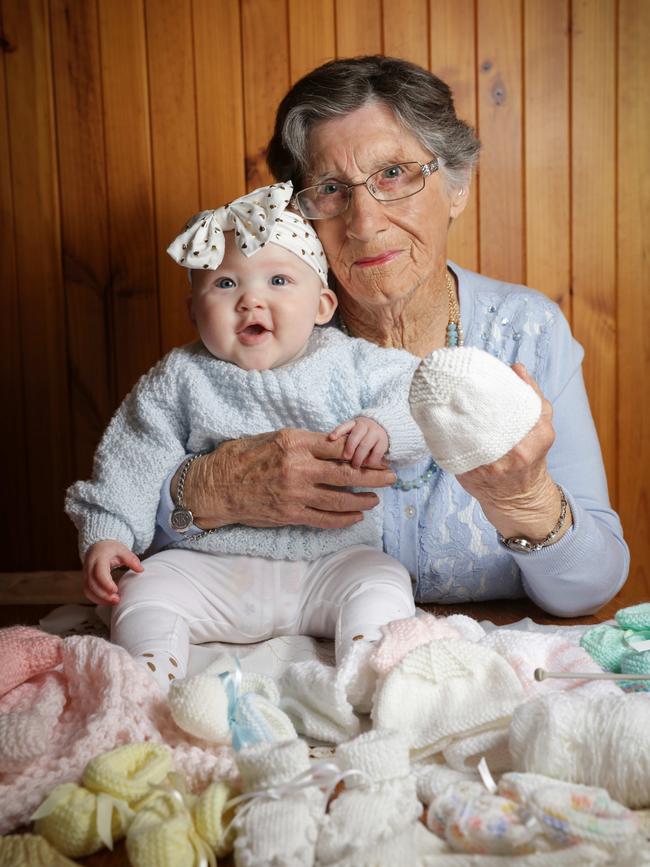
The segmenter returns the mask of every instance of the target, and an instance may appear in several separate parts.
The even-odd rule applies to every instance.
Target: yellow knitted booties
[[[17,834],[0,837],[0,867],[74,867],[74,863],[58,852],[41,836],[29,834]]]
[[[235,831],[229,827],[225,834],[224,819],[229,826],[229,815],[224,813],[224,807],[231,794],[229,786],[223,782],[214,782],[198,798],[175,790],[163,792],[143,803],[128,830],[126,842],[127,853],[132,867],[190,867],[201,862],[216,866],[215,855],[221,857],[231,851],[234,843]]]
[[[151,793],[153,785],[161,784],[172,768],[171,753],[167,747],[152,743],[134,743],[117,748],[93,759],[86,766],[82,779],[83,787],[70,783],[56,787],[34,814],[36,832],[41,834],[60,852],[71,857],[81,857],[92,854],[105,846],[112,848],[112,842],[123,837],[133,816],[132,807]]]
[[[200,863],[200,856],[209,861],[208,854],[214,859],[212,852],[195,831],[191,815],[172,793],[162,793],[146,803],[137,814],[127,833],[126,846],[129,862],[134,867],[191,867],[196,863]]]
[[[100,797],[73,783],[67,783],[58,786],[54,789],[34,814],[36,833],[42,835],[58,852],[73,858],[90,855],[123,836],[132,814],[125,804],[117,806],[114,799],[104,794],[100,808]],[[101,822],[98,818],[98,811],[104,813],[105,830],[102,834]]]
[[[172,768],[171,752],[166,746],[148,742],[129,744],[115,749],[91,760],[86,767],[82,780],[83,785],[92,792],[104,792],[126,802],[132,807],[151,793],[151,786],[162,783]]]
[[[234,816],[234,811],[224,811],[225,804],[232,795],[232,791],[226,782],[218,781],[209,785],[197,800],[192,810],[193,814],[195,827],[200,836],[205,840],[219,858],[224,856],[232,851],[236,834],[234,827],[231,827],[231,820]]]

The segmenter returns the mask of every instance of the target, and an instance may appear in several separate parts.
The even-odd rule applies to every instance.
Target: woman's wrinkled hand
[[[213,452],[194,462],[185,483],[184,502],[193,514],[196,525],[205,529],[225,526],[237,523],[255,527],[273,527],[289,525],[303,525],[324,529],[347,527],[362,520],[363,512],[378,504],[378,496],[372,492],[354,492],[346,489],[354,487],[373,488],[388,486],[395,481],[395,474],[390,470],[364,467],[354,468],[342,458],[347,440],[329,441],[328,434],[288,428],[278,431],[223,443]],[[176,476],[171,487],[175,494]]]
[[[521,379],[532,387],[542,400],[541,415],[534,427],[519,443],[504,456],[493,463],[479,467],[457,477],[461,486],[479,502],[488,520],[506,538],[520,535],[539,540],[544,539],[557,522],[560,511],[560,495],[547,469],[546,457],[555,439],[555,434],[552,423],[552,405],[545,399],[536,383],[522,364],[513,364],[512,369]]]

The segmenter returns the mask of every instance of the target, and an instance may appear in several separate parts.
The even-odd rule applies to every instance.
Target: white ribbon
[[[168,254],[179,264],[188,269],[216,270],[223,260],[225,249],[224,232],[233,230],[235,242],[242,253],[248,257],[270,242],[288,249],[314,269],[323,283],[327,286],[327,264],[322,247],[314,230],[301,216],[287,209],[293,193],[292,183],[289,181],[260,188],[220,208],[203,211],[193,217],[167,249]]]
[[[353,777],[360,778],[369,784],[370,780],[364,772],[352,769],[347,771],[341,771],[339,767],[333,763],[325,762],[319,762],[286,783],[264,789],[246,792],[229,800],[224,807],[224,812],[243,804],[229,824],[224,832],[224,837],[228,832],[233,822],[244,817],[257,799],[279,800],[302,790],[316,787],[321,789],[327,802],[338,784]]]
[[[489,792],[493,795],[497,790],[497,785],[489,769],[485,756],[483,756],[478,763],[477,769],[484,785]]]

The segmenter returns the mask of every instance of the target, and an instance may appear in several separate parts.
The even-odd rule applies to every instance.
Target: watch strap
[[[529,553],[538,551],[551,545],[562,529],[565,523],[569,507],[565,494],[561,486],[555,483],[560,495],[560,515],[556,524],[546,537],[540,541],[534,541],[522,536],[518,536],[506,538],[498,532],[498,541],[510,550],[522,553]]]

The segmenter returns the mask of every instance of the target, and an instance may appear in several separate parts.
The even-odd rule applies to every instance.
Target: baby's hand
[[[328,440],[335,440],[347,434],[347,440],[343,454],[344,459],[349,460],[354,468],[358,468],[363,465],[376,468],[384,468],[383,457],[388,450],[388,436],[384,428],[372,419],[361,416],[339,424],[328,436]]]
[[[90,601],[99,604],[117,604],[119,600],[118,589],[111,575],[111,570],[120,566],[125,566],[136,572],[142,572],[143,568],[138,557],[123,544],[114,540],[106,540],[95,543],[88,550],[83,562],[84,590],[85,594]]]

